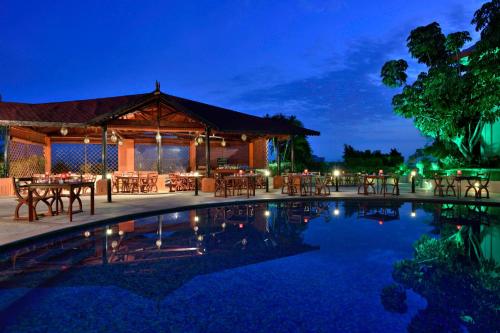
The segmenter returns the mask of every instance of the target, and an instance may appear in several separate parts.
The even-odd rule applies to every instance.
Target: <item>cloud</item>
[[[380,84],[379,71],[384,62],[388,60],[387,55],[396,51],[401,45],[397,39],[387,39],[387,41],[359,40],[352,43],[349,52],[345,55],[342,68],[332,69],[320,75],[274,85],[269,87],[250,90],[240,94],[234,102],[240,105],[242,109],[251,110],[272,114],[280,112],[287,114],[295,114],[304,122],[305,126],[319,130],[323,135],[319,138],[313,138],[315,152],[332,159],[340,157],[344,143],[367,147],[396,147],[410,154],[422,141],[417,131],[409,122],[393,114],[390,103],[392,95],[397,92]],[[412,139],[406,141],[404,137]]]

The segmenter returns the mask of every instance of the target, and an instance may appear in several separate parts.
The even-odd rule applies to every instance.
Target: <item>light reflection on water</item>
[[[408,291],[408,311],[402,314],[386,311],[380,302],[380,293],[384,286],[392,282],[393,265],[401,259],[413,257],[412,244],[425,233],[438,239],[452,230],[467,230],[477,240],[482,258],[500,261],[500,230],[498,207],[389,202],[300,201],[239,205],[190,210],[134,220],[77,232],[0,253],[0,327],[8,331],[72,331],[76,330],[107,331],[165,330],[178,331],[256,331],[260,330],[299,331],[323,330],[332,331],[404,331],[426,307],[426,300],[417,294]],[[136,325],[122,323],[131,316],[135,318]],[[196,309],[203,307],[204,317]]]

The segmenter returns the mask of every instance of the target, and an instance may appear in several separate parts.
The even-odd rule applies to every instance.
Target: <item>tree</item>
[[[312,149],[305,135],[293,135],[294,154],[295,170],[302,170],[310,167],[312,160]],[[275,155],[279,148],[281,161],[291,161],[291,144],[290,140],[284,140],[275,137],[271,141],[271,150]],[[300,127],[303,127],[303,123],[294,116],[287,116],[279,113],[272,116],[266,115],[265,118],[273,119],[273,120]]]
[[[485,124],[496,121],[500,115],[499,102],[500,98],[499,53],[499,16],[500,0],[495,0],[482,6],[475,14],[472,22],[481,33],[482,37],[475,52],[467,60],[459,55],[466,42],[471,41],[469,33],[465,31],[452,33],[446,36],[442,32],[438,23],[434,22],[426,26],[415,28],[410,34],[407,40],[407,45],[410,55],[426,67],[426,71],[420,73],[413,83],[407,82],[408,63],[402,59],[389,61],[384,64],[381,71],[382,82],[389,87],[403,87],[402,91],[393,97],[392,102],[395,113],[414,120],[415,125],[422,133],[435,139],[454,144],[465,160],[469,163],[478,157],[481,134]]]

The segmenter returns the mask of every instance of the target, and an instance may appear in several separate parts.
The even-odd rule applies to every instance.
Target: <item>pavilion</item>
[[[293,137],[297,135],[319,135],[319,132],[281,122],[276,120],[259,117],[163,93],[157,81],[155,90],[149,93],[82,100],[35,104],[12,102],[0,102],[0,130],[3,136],[3,178],[29,176],[37,173],[56,172],[62,167],[75,173],[95,173],[104,176],[111,171],[134,171],[151,170],[163,174],[176,171],[202,171],[206,177],[210,177],[213,169],[222,164],[252,168],[267,168],[267,140],[271,138],[290,140],[293,152]],[[5,179],[0,184],[0,194],[11,194],[11,184]]]

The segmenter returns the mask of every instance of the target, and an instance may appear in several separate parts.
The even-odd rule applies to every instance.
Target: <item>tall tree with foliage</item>
[[[417,128],[425,135],[443,141],[453,143],[466,161],[470,163],[479,156],[479,144],[484,125],[496,121],[500,116],[499,100],[500,96],[499,56],[500,52],[499,35],[500,0],[494,0],[485,4],[475,13],[472,22],[481,33],[481,39],[476,45],[475,51],[468,57],[461,57],[461,51],[465,44],[471,40],[470,34],[466,31],[444,34],[437,22],[412,30],[407,40],[407,45],[410,55],[426,67],[426,71],[420,73],[412,84],[407,81],[408,63],[403,59],[387,61],[381,69],[382,82],[389,87],[403,87],[402,92],[393,97],[392,104],[395,112],[406,118],[412,118]]]
[[[305,135],[294,135],[293,138],[294,154],[295,170],[302,170],[311,166],[312,156],[312,149]],[[272,138],[270,147],[273,153],[276,154],[279,146],[279,150],[281,161],[291,161],[291,141],[287,139]],[[303,127],[303,123],[294,116],[287,116],[280,113],[271,116],[269,115],[264,116],[267,118],[282,122],[293,126]]]

